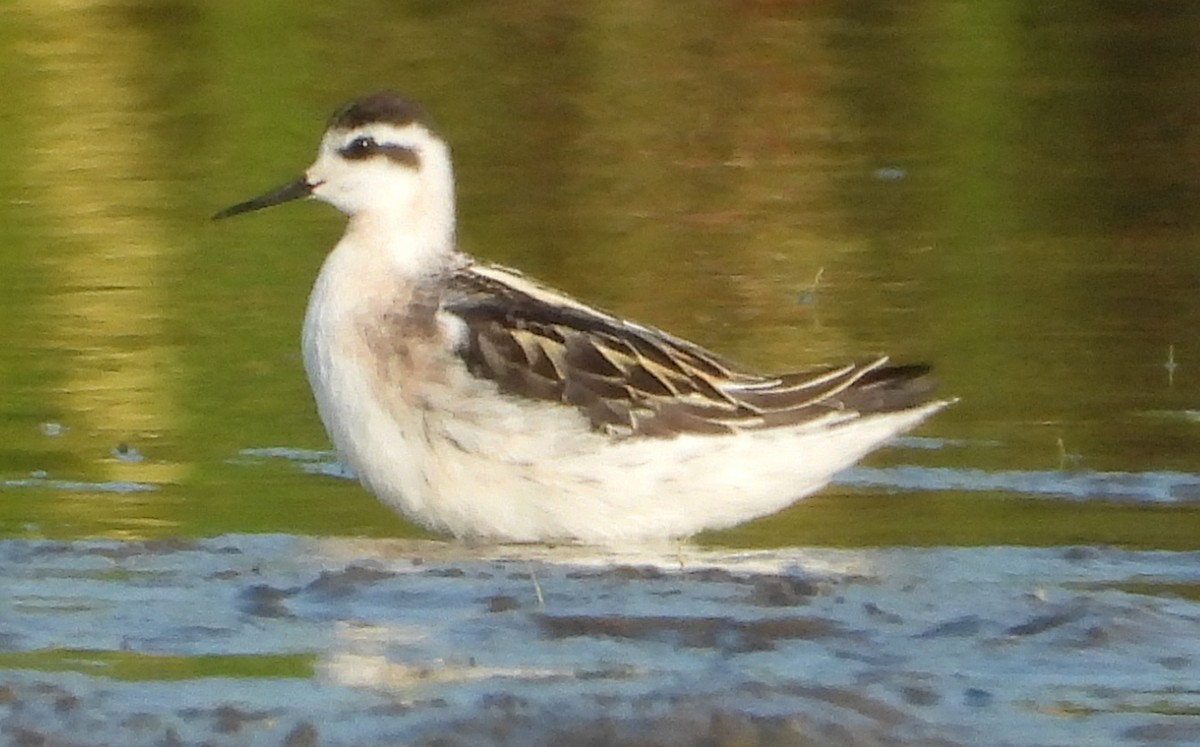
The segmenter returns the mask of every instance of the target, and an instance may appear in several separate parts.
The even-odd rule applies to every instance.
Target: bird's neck
[[[431,275],[439,273],[456,260],[455,237],[455,200],[452,174],[446,161],[444,172],[438,171],[436,162],[428,166],[430,170],[417,193],[410,198],[402,200],[404,207],[398,210],[394,204],[378,209],[363,210],[350,216],[346,231],[341,243],[353,245],[357,251],[371,255],[371,261],[384,262],[386,274],[400,280],[417,283]]]
[[[334,252],[354,255],[351,262],[357,272],[369,272],[403,283],[419,283],[422,279],[441,272],[456,259],[453,216],[440,220],[423,211],[415,211],[409,215],[390,213],[386,214],[366,212],[355,215],[349,220],[346,231]]]

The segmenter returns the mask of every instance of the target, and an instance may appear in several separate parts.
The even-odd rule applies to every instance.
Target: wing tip
[[[866,367],[861,376],[843,391],[838,397],[845,408],[852,409],[864,414],[900,411],[932,404],[930,397],[937,388],[937,381],[931,372],[931,367],[924,363],[893,365],[887,365],[887,358],[881,358]],[[957,398],[950,398],[942,401],[950,405]]]

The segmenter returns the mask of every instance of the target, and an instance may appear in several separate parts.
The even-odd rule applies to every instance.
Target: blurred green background
[[[0,35],[0,319],[0,536],[197,536],[239,531],[390,536],[415,533],[352,482],[302,472],[297,461],[242,453],[252,448],[328,449],[300,368],[298,330],[310,283],[343,223],[327,206],[295,205],[221,225],[208,222],[213,211],[292,178],[308,165],[328,113],[349,98],[387,87],[423,102],[456,153],[461,243],[468,252],[521,269],[610,310],[685,336],[750,366],[780,370],[883,353],[934,364],[943,392],[963,398],[918,433],[947,440],[940,449],[893,448],[867,461],[962,470],[1164,474],[1200,472],[1200,282],[1200,4],[1119,2],[806,2],[779,0],[584,3],[366,2],[311,5],[172,0],[160,2],[6,2]],[[1160,507],[1133,500],[1069,501],[997,491],[904,491],[836,486],[776,516],[704,540],[729,545],[1007,543],[1200,547],[1200,514],[1188,500]]]

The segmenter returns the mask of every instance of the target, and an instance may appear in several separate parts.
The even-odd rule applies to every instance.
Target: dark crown
[[[420,106],[400,95],[389,91],[381,91],[358,99],[346,105],[332,115],[327,127],[349,130],[373,123],[387,123],[402,127],[417,122],[432,130],[429,118]]]

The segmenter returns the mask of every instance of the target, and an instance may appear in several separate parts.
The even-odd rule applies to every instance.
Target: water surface
[[[349,537],[402,538],[421,534],[333,470],[301,369],[297,336],[309,285],[343,221],[324,205],[298,204],[214,226],[212,212],[291,178],[308,164],[327,113],[349,97],[394,87],[425,103],[455,151],[462,246],[485,259],[510,264],[604,307],[695,340],[749,366],[782,370],[888,352],[897,360],[931,362],[946,393],[962,401],[808,500],[776,516],[696,540],[700,547],[777,552],[803,570],[806,547],[879,554],[877,609],[908,603],[886,547],[987,573],[1082,547],[1114,547],[1154,563],[1150,581],[1171,600],[1165,613],[1135,577],[1081,578],[1055,561],[989,602],[1010,608],[962,629],[965,663],[1041,613],[1015,607],[1043,586],[1063,590],[1064,634],[1049,643],[1075,652],[1110,698],[1056,669],[1046,690],[1027,677],[1028,702],[991,681],[947,685],[953,661],[921,682],[866,693],[903,715],[867,735],[983,743],[964,714],[986,714],[985,724],[1036,712],[1014,744],[1060,743],[1067,726],[1083,723],[1097,739],[1186,743],[1196,735],[1194,702],[1169,696],[1198,675],[1193,654],[1172,638],[1196,615],[1192,551],[1200,549],[1200,307],[1199,303],[1200,8],[1184,3],[620,3],[591,7],[359,2],[318,7],[169,0],[75,5],[9,2],[0,33],[0,79],[5,82],[0,177],[0,550],[27,559],[46,539],[66,542],[53,552],[86,566],[98,547],[198,546],[218,558],[217,537],[282,536],[254,550],[283,566],[269,588],[311,585],[314,572],[293,556],[307,542]],[[38,618],[71,623],[30,638],[25,623],[0,629],[3,680],[50,684],[80,698],[89,714],[125,712],[89,694],[112,680],[148,681],[167,698],[158,716],[190,699],[257,712],[205,673],[255,678],[272,671],[316,687],[321,638],[360,615],[321,600],[299,648],[227,638],[219,626],[181,635],[159,611],[138,622],[106,614],[136,601],[142,579],[119,567],[99,569],[113,607],[93,606],[94,589],[68,586]],[[844,620],[866,646],[920,659],[920,626],[900,612],[910,643],[899,645],[879,618]],[[1145,660],[1167,662],[1148,674],[1107,644],[1087,644],[1088,626],[1111,632],[1128,611]],[[679,610],[635,610],[631,618],[711,617],[704,587],[681,583]],[[748,698],[723,704],[732,728],[770,699],[754,677],[740,679]],[[478,595],[519,597],[518,627],[538,628],[537,614],[571,614],[573,601],[540,613],[506,583]],[[634,640],[614,652],[617,673],[662,645],[686,659],[687,645]],[[686,696],[694,662],[634,681]],[[542,629],[579,671],[598,671],[587,647]],[[223,590],[232,605],[255,594],[249,575],[230,575]],[[816,645],[837,679],[852,644]],[[812,692],[784,706],[837,724],[839,715],[810,710]],[[1018,645],[1012,667],[1033,666],[1046,652]],[[485,696],[470,689],[450,700],[469,713]],[[82,647],[89,665],[63,667],[60,652]],[[403,602],[407,577],[390,578],[389,604]],[[472,622],[450,638],[462,648],[478,633]],[[504,674],[489,680],[488,697],[510,692]],[[556,559],[544,574],[573,573],[571,560]],[[262,696],[281,702],[294,695],[292,684]],[[183,689],[162,688],[163,672],[175,672]],[[415,657],[428,670],[440,659],[434,649]],[[531,712],[554,707],[532,693]]]

